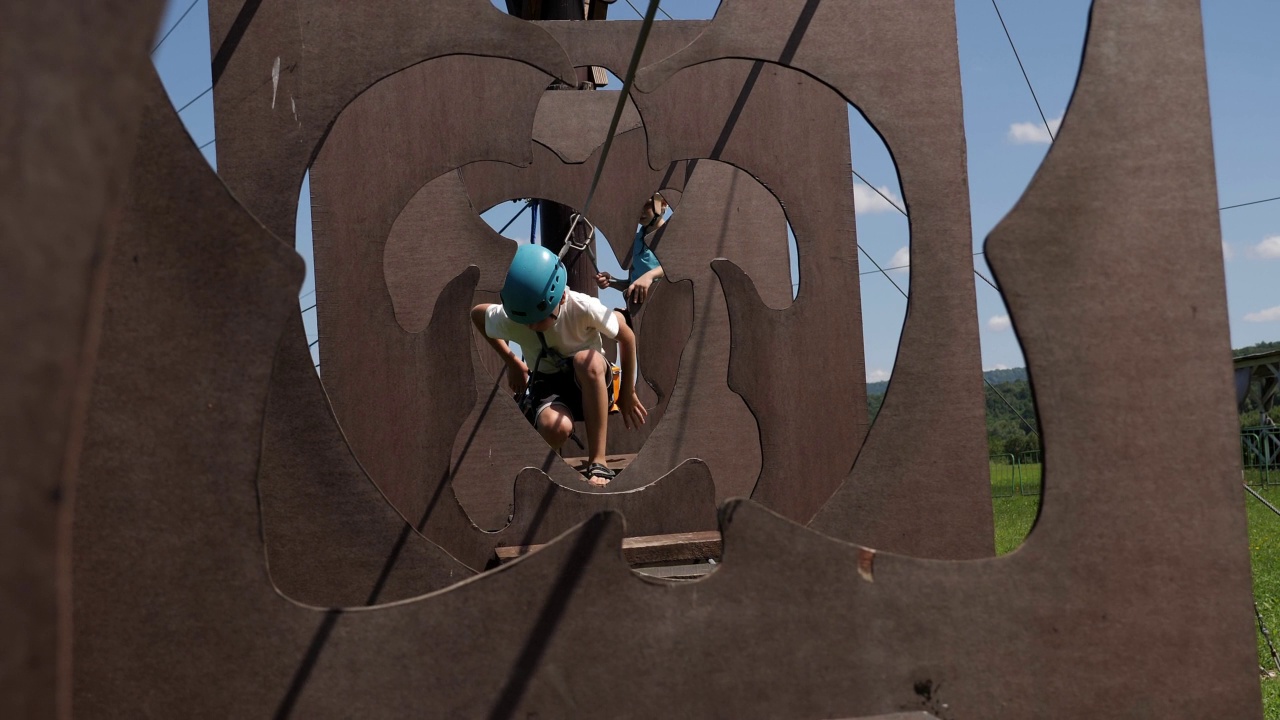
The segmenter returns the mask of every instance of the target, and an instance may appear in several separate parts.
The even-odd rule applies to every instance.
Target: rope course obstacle
[[[4,95],[54,103],[47,127],[20,121],[31,108],[0,106],[0,155],[22,181],[0,194],[1,262],[14,300],[0,308],[4,354],[0,620],[8,637],[0,711],[5,716],[438,717],[894,717],[1261,717],[1227,332],[1199,3],[1096,0],[1070,119],[1025,196],[988,238],[986,252],[1025,346],[1046,433],[1043,506],[1036,529],[1019,552],[993,558],[991,513],[979,361],[954,9],[952,2],[727,0],[710,21],[638,22],[523,22],[481,0],[209,2],[219,173],[210,170],[146,62],[161,3],[84,8],[22,0],[0,34],[16,71],[0,73]],[[621,254],[641,201],[661,189],[681,206],[658,240],[671,277],[640,322],[643,371],[664,408],[626,470],[602,493],[568,485],[572,469],[529,434],[479,355],[466,309],[494,293],[512,249],[475,212],[517,197],[588,203],[592,221]],[[873,429],[862,416],[861,329],[846,104],[858,106],[891,147],[912,212],[913,276],[894,383]],[[561,113],[550,124],[587,158],[573,163],[532,137],[548,85],[575,82],[577,68],[631,66],[640,127],[597,137],[603,115]],[[298,304],[303,265],[291,248],[300,180],[309,168],[315,197],[316,297],[325,358],[324,385],[313,371]],[[636,575],[637,536],[682,536],[688,558],[719,552],[718,569],[692,582]],[[1097,374],[1159,342],[1169,358],[1139,375]],[[789,221],[807,291],[791,302],[785,263]],[[927,396],[938,433],[927,443],[912,442]],[[805,117],[807,132],[778,137],[779,118]],[[1152,413],[1166,419],[1159,434],[1127,420]],[[1178,285],[1181,311],[1150,301]],[[502,526],[481,528],[474,518],[498,508]],[[1159,251],[1165,263],[1131,263]],[[38,92],[53,75],[61,92]]]

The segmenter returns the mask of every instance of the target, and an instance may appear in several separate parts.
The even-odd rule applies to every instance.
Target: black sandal
[[[601,463],[591,463],[583,473],[584,477],[589,485],[596,487],[604,487],[611,480],[616,477],[617,473]],[[598,477],[606,480],[602,483],[592,483],[591,479]]]

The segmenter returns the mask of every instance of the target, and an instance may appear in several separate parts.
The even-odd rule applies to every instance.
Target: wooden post
[[[572,221],[572,216],[578,209],[543,200],[540,204],[542,245],[555,253],[560,252]],[[521,6],[521,17],[528,20],[586,20],[589,6],[581,0],[526,0]],[[598,298],[598,287],[595,282],[596,265],[587,254],[571,252],[565,257],[569,289]],[[570,88],[559,82],[553,83],[549,89],[556,90],[575,91],[593,89],[591,68],[577,68],[578,88]],[[581,223],[573,230],[573,241],[580,246],[587,238],[587,227]],[[592,11],[593,18],[598,13],[602,16],[606,11]]]

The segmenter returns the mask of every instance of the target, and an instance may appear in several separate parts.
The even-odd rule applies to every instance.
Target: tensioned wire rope
[[[1014,46],[1014,40],[1009,32],[1009,27],[1006,26],[1004,16],[1000,14],[1000,6],[996,5],[996,0],[991,0],[991,5],[996,7],[996,14],[1000,21],[1001,27],[1005,29],[1005,35],[1009,40],[1009,45],[1014,52],[1014,57],[1018,62],[1018,66],[1023,72],[1023,77],[1027,83],[1027,87],[1032,95],[1032,99],[1036,102],[1036,108],[1039,112],[1044,123],[1044,128],[1053,139],[1053,132],[1048,121],[1044,116],[1044,112],[1039,104],[1039,100],[1030,80],[1027,76],[1027,71],[1023,66],[1023,61],[1018,54],[1018,47]],[[637,45],[643,50],[643,42],[648,41],[649,29],[653,23],[653,14],[654,4],[650,4],[649,14],[642,14],[630,0],[626,0],[627,5],[630,5],[632,10],[638,15],[645,20],[645,25],[641,30],[641,39]],[[178,22],[174,23],[151,51],[153,55],[160,47],[178,27],[200,0],[196,0],[183,11],[182,16],[178,18]],[[1261,200],[1255,200],[1247,202],[1239,202],[1239,204],[1222,206],[1219,210],[1233,210],[1237,208],[1246,208],[1250,205],[1259,205],[1263,202],[1273,202],[1280,199],[1280,195]],[[906,211],[902,210],[896,203],[891,200],[873,184],[868,182],[866,178],[858,174],[858,170],[854,170],[854,174],[869,187],[901,213],[906,215]],[[183,104],[177,111],[181,113],[210,92],[215,88],[211,85],[194,97]],[[620,104],[614,112],[614,121],[609,128],[609,135],[606,142],[608,146],[613,140],[613,133],[617,131],[617,120],[620,115],[622,108],[622,100],[620,100]],[[623,83],[623,100],[626,96],[626,91],[630,90],[630,80],[633,73],[632,69],[628,69],[628,82]],[[657,8],[663,15],[667,15],[667,19],[677,19],[671,17],[671,15],[658,4]],[[599,168],[590,191],[595,193],[595,183],[599,181]],[[200,151],[211,145],[216,141],[211,140],[200,146]],[[632,59],[632,68],[634,68],[637,60],[639,60],[639,55],[635,55]],[[599,167],[603,167],[605,155],[602,155],[600,159]],[[995,284],[983,277],[986,282],[995,288]],[[606,155],[608,150],[605,146],[605,153]],[[980,273],[978,277],[982,277]]]
[[[587,216],[611,149],[622,114],[632,86],[637,69],[658,10],[659,0],[650,0],[624,79],[601,152],[600,158],[595,168],[585,201],[580,211],[574,214],[560,252],[562,260],[571,248],[580,252],[586,250],[594,268],[598,271],[594,255],[590,248],[590,243],[594,235],[594,225],[581,248],[571,242],[572,235],[579,222],[584,220]]]
[[[1223,211],[1233,209],[1280,200],[1280,196],[1277,196],[1268,198],[1252,201],[1219,207],[1219,211]],[[188,108],[197,101],[213,90],[213,86],[211,85],[176,110],[180,113]],[[906,213],[891,200],[871,184],[867,183],[870,188],[878,193],[887,201],[905,215]],[[216,138],[207,142],[200,146],[199,149],[202,149],[215,142]],[[1051,138],[1055,137],[1049,128],[1049,124],[1045,121],[1046,128],[1049,132]],[[664,10],[659,7],[658,9],[662,11],[669,19],[674,19]],[[636,11],[637,15],[640,15],[639,9],[635,9],[634,5],[628,0],[628,5],[631,5]],[[176,24],[170,28],[170,33],[177,27],[178,23],[174,23]],[[855,171],[854,174],[866,182],[864,178]],[[1018,61],[1021,68],[1021,61],[1019,56]],[[1015,57],[1017,57],[1016,48],[1014,49]],[[1028,87],[1030,88],[1030,82],[1027,78]],[[1039,108],[1038,98],[1036,100],[1037,107]],[[1025,70],[1023,71],[1024,79],[1026,78]],[[1044,120],[1043,112],[1041,110],[1042,120]],[[1011,47],[1013,47],[1012,39],[1010,38]],[[1003,19],[1001,17],[1001,23],[1004,27]],[[1034,92],[1032,89],[1033,99],[1035,98]],[[609,139],[611,142],[612,136],[612,132]],[[155,49],[158,49],[159,45],[158,43]],[[615,132],[617,126],[613,126]],[[645,33],[647,37],[647,27]],[[1006,26],[1006,35],[1008,32]],[[987,282],[991,285],[990,281]],[[993,0],[993,6],[995,1]],[[997,14],[998,12],[998,6],[997,8]]]
[[[1031,433],[1039,437],[1037,430],[1029,423],[1005,397],[984,375],[983,378],[984,383],[1018,418],[1027,428]],[[909,296],[893,279],[884,268],[879,265],[869,253],[859,245],[858,249],[876,266],[878,272],[884,276],[906,300]]]
[[[1051,142],[1057,140],[1049,123],[1036,94],[1007,25],[1004,20],[996,0],[991,0],[996,15],[1009,44],[1027,87],[1047,132]],[[1280,196],[1248,202],[1219,207],[1219,212],[1227,210],[1280,200]],[[1027,422],[984,376],[984,381],[1009,407],[1032,432],[1038,435]],[[974,272],[997,291],[1002,293],[998,287],[984,276],[975,268]],[[898,207],[873,185],[866,183],[892,205]],[[905,212],[898,208],[905,216]],[[1246,490],[1253,491],[1246,486]],[[1278,667],[1280,667],[1280,661],[1278,661]],[[893,283],[897,289],[897,284]],[[900,293],[902,288],[898,288]],[[885,275],[888,279],[887,272]]]
[[[152,56],[157,52],[164,43],[183,21],[200,0],[193,0],[191,3],[176,21],[163,36],[150,52]]]
[[[1035,104],[1051,141],[1055,139],[1054,134],[1039,102],[1038,99],[1007,26],[1004,21],[996,0],[992,0],[992,4],[1007,39]]]
[[[1218,208],[1221,211],[1243,207],[1265,203],[1280,200],[1280,196],[1278,196],[1269,198],[1227,206]]]
[[[904,298],[908,297],[907,293],[898,285],[888,273],[887,269],[899,269],[908,268],[909,265],[885,269],[858,243],[858,248],[872,264],[876,266],[876,271],[861,273],[862,275],[878,273],[883,275],[898,291]],[[1031,433],[1039,437],[1037,430],[1033,427],[984,375],[983,380],[986,385],[1012,411]],[[852,173],[861,180],[876,193],[905,217],[910,218],[907,212],[855,170]],[[997,285],[974,268],[974,273],[999,293],[1003,294]],[[974,256],[986,254],[984,252],[973,253]]]
[[[630,0],[626,0],[626,4],[640,17],[643,18],[644,14],[639,11],[634,4]],[[659,10],[662,14],[666,16],[668,20],[674,20],[674,18],[664,9],[659,6]]]
[[[596,191],[616,133],[619,122],[627,101],[642,54],[652,27],[659,4],[659,0],[650,0],[628,67],[609,127],[599,160],[595,169],[586,199],[579,215],[585,217],[588,213]]]

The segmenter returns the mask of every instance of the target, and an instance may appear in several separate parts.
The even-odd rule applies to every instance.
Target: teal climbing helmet
[[[509,317],[520,324],[535,324],[550,316],[561,301],[567,282],[567,271],[556,255],[544,247],[530,244],[520,246],[516,251],[500,294],[503,307]]]

